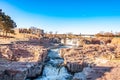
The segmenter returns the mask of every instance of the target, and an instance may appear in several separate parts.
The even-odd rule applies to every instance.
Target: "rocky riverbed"
[[[119,67],[120,66],[119,55],[120,46],[118,45],[114,45],[110,44],[108,45],[84,45],[83,47],[75,48],[64,48],[60,50],[60,54],[63,59],[64,57],[64,64],[70,72],[74,73],[73,80],[119,80],[120,78],[120,73],[116,72],[120,70]]]
[[[52,49],[48,52],[48,56],[47,56],[49,59],[46,63],[43,69],[43,71],[42,75],[35,79],[36,80],[72,80],[72,75],[68,72],[67,68],[63,65],[62,65],[64,61],[64,59],[60,57],[59,52],[60,49],[64,47],[59,47],[61,48]]]
[[[42,47],[42,46],[35,44],[37,43],[26,42],[28,43],[24,42],[20,42],[16,43],[8,45],[0,45],[0,80],[24,80],[28,77],[33,78],[31,77],[36,77],[36,76],[41,74],[45,59],[46,59],[47,54],[48,50],[47,49]]]
[[[119,80],[120,78],[120,74],[116,71],[120,71],[119,66],[120,68],[120,60],[119,62],[120,54],[119,56],[120,50],[120,46],[115,44],[105,44],[101,45],[97,44],[90,44],[88,45],[86,44],[80,47],[71,47],[73,48],[62,46],[64,47],[54,48],[58,46],[59,45],[55,45],[55,47],[51,46],[50,42],[47,40],[44,42],[35,41],[19,42],[15,42],[11,44],[4,44],[0,45],[0,80],[29,80],[55,80]]]

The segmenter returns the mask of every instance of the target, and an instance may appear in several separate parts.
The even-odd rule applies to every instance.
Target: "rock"
[[[12,69],[14,70],[10,69],[6,69],[4,72],[4,80],[17,80],[17,79],[21,80],[25,80],[26,78],[27,72],[25,71],[16,70]]]
[[[66,65],[68,69],[70,72],[75,72],[73,73],[77,72],[82,71],[83,67],[83,64],[81,63],[82,64],[78,63],[67,63],[67,65]]]
[[[34,43],[35,44],[31,43],[33,44],[29,43],[24,43],[20,42],[22,43],[17,43],[10,45],[12,46],[4,45],[0,45],[0,59],[3,59],[4,57],[5,60],[0,61],[0,80],[25,80],[28,76],[29,78],[33,77],[37,77],[36,76],[41,74],[43,66],[44,60],[45,62],[47,55],[47,51],[49,51],[45,48],[38,45]]]
[[[83,67],[83,55],[78,52],[74,49],[65,49],[67,50],[63,49],[62,49],[60,53],[61,54],[62,54],[63,59],[64,57],[64,63],[70,72],[77,72],[82,71]],[[63,50],[63,51],[62,52],[62,50]]]
[[[111,44],[114,44],[119,45],[120,43],[120,38],[113,38],[111,42]]]
[[[85,74],[81,72],[77,73],[75,73],[73,79],[71,80],[87,80]]]
[[[68,69],[69,71],[73,72],[77,72],[82,71],[83,67],[87,65],[85,64],[97,63],[95,64],[101,63],[105,64],[107,61],[112,60],[116,58],[119,58],[120,56],[120,46],[118,45],[111,45],[113,44],[105,45],[100,45],[98,44],[94,45],[96,44],[92,45],[94,44],[90,44],[88,45],[84,45],[83,47],[75,48],[64,48],[59,51],[62,58],[64,58],[64,63]]]

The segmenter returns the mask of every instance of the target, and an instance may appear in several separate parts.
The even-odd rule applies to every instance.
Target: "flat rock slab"
[[[24,80],[28,77],[36,77],[36,76],[41,74],[43,65],[45,60],[46,59],[48,50],[42,46],[41,46],[36,43],[37,44],[26,42],[19,42],[21,43],[17,43],[10,45],[0,45],[0,80]]]

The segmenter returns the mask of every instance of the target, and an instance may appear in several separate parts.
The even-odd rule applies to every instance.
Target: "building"
[[[41,38],[44,34],[44,30],[36,28],[27,28],[29,29],[25,28],[15,28],[17,29],[13,29],[15,30],[15,33],[14,37],[19,38]]]

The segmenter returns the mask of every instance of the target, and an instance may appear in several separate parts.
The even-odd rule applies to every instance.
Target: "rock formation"
[[[101,61],[104,60],[103,62],[106,60],[110,60],[118,58],[120,58],[120,46],[118,45],[111,45],[113,44],[109,45],[95,45],[91,44],[89,45],[84,45],[83,47],[75,48],[70,48],[64,49],[66,48],[61,49],[60,52],[61,57],[65,58],[64,59],[64,63],[67,67],[69,71],[73,72],[77,72],[82,71],[83,67],[86,66],[86,62],[88,64],[90,64],[94,61],[96,61],[98,64],[100,59]]]
[[[41,74],[42,68],[44,64],[45,58],[46,60],[47,53],[47,49],[46,49],[41,46],[31,43],[24,43],[20,42],[22,43],[18,43],[10,45],[4,45],[0,46],[0,80],[24,80],[28,77],[36,77],[36,76]]]
[[[83,67],[83,54],[80,53],[73,49],[65,49],[67,50],[63,49],[61,50],[60,51],[61,55],[64,59],[64,63],[67,67],[70,72],[77,72],[82,71]]]

